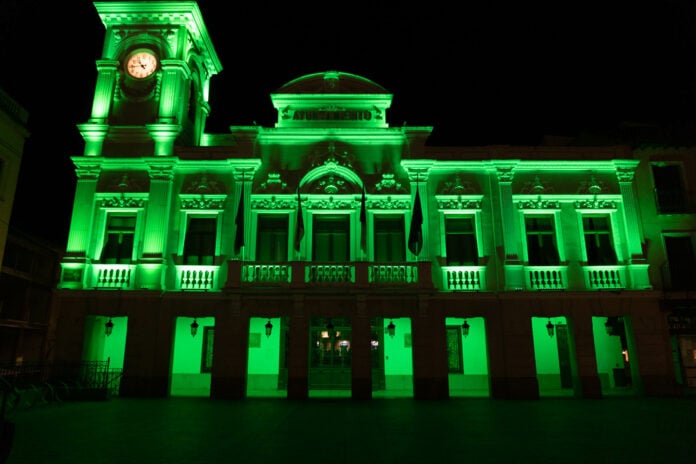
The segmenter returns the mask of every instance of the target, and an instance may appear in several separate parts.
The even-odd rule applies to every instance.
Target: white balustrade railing
[[[527,289],[532,290],[562,290],[566,289],[568,284],[567,273],[567,267],[563,266],[525,266],[525,273]]]
[[[265,264],[257,263],[255,264],[246,264],[242,265],[242,283],[261,284],[290,284],[292,274],[290,264]]]
[[[584,266],[585,283],[587,288],[591,290],[604,289],[623,289],[626,285],[626,275],[625,266]]]
[[[92,283],[91,287],[112,288],[131,288],[133,285],[133,279],[135,271],[135,265],[121,264],[92,264]]]
[[[179,288],[182,290],[218,290],[218,285],[217,279],[219,272],[219,266],[178,265],[177,270]]]
[[[444,289],[448,291],[479,291],[486,288],[485,277],[485,266],[442,266],[442,278]]]

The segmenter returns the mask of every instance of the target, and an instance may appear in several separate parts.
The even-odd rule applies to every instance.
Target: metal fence
[[[2,414],[17,409],[25,409],[56,402],[67,401],[105,400],[112,396],[118,395],[122,370],[110,368],[110,360],[102,361],[30,363],[0,365],[0,392],[2,403]]]

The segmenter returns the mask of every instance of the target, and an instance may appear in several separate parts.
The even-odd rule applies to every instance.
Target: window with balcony
[[[684,179],[681,165],[677,164],[672,164],[658,165],[656,164],[652,166],[653,181],[654,183],[655,200],[657,204],[658,213],[663,214],[690,212],[688,197],[684,184]]]
[[[664,285],[667,289],[676,291],[691,290],[696,289],[696,257],[694,251],[694,238],[685,234],[684,236],[664,236],[665,249],[667,257],[667,267],[663,271],[667,271],[667,275],[663,274]]]
[[[532,266],[558,266],[560,263],[558,249],[556,242],[554,220],[553,216],[526,216],[525,221],[527,252],[528,263]]]
[[[405,262],[405,234],[404,219],[403,215],[387,215],[383,216],[374,216],[374,260],[377,262]]]
[[[478,254],[476,234],[474,225],[474,221],[472,217],[453,217],[445,217],[445,230],[446,264],[449,266],[455,266],[478,265]]]
[[[318,214],[313,216],[313,223],[312,260],[318,262],[348,262],[350,259],[350,236],[349,229],[350,225],[349,216],[345,214]]]
[[[216,246],[216,237],[217,219],[213,217],[190,217],[186,233],[183,256],[185,265],[213,265],[214,261]]]
[[[128,215],[114,214],[107,217],[106,238],[104,248],[102,252],[101,261],[106,264],[130,264],[132,260],[136,219],[136,215]]]
[[[256,247],[256,251],[257,261],[264,262],[288,262],[288,235],[289,221],[287,215],[269,214],[263,214],[258,216],[258,221]]]
[[[609,218],[608,216],[584,216],[583,221],[584,237],[587,260],[587,265],[617,265],[617,260],[616,253],[613,244]]]

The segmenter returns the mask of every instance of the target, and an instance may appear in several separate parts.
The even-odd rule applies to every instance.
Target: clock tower
[[[132,1],[118,2],[94,2],[95,7],[106,30],[102,54],[96,63],[98,73],[90,120],[77,126],[85,141],[84,156],[171,156],[175,143],[190,146],[199,145],[209,110],[207,99],[210,79],[222,69],[196,2],[188,1]]]

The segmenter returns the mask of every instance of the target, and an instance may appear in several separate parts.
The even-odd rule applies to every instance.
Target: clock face
[[[129,75],[135,78],[142,79],[147,77],[154,73],[157,67],[157,59],[154,54],[148,51],[139,50],[128,56],[126,64],[126,69]]]

